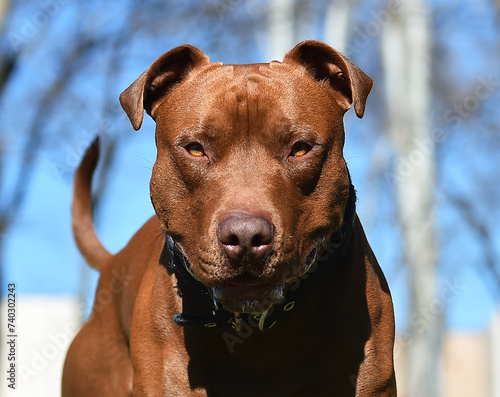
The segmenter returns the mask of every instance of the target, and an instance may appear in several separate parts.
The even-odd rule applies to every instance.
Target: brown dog
[[[92,173],[98,158],[96,147],[89,150],[76,175],[72,222],[76,240],[87,261],[101,272],[93,313],[70,347],[64,371],[63,396],[396,396],[393,362],[394,324],[392,303],[388,287],[355,213],[355,195],[342,153],[344,141],[343,116],[353,103],[357,116],[362,117],[372,80],[340,53],[320,42],[306,41],[296,46],[280,63],[236,65],[213,63],[199,50],[185,44],[164,54],[121,95],[120,100],[135,129],[140,129],[144,110],[156,121],[157,158],[151,177],[151,197],[157,215],[147,222],[122,251],[112,257],[102,246],[93,231],[90,192]]]

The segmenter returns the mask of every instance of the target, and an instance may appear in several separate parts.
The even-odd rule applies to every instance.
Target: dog
[[[117,255],[111,255],[100,243],[92,224],[91,181],[98,157],[98,143],[89,148],[76,174],[73,203],[73,231],[78,247],[90,265],[101,271],[92,313],[68,350],[63,377],[63,396],[396,396],[396,386],[393,362],[394,330],[393,306],[387,282],[368,243],[355,210],[355,193],[343,155],[344,138],[343,115],[352,106],[360,119],[373,81],[347,58],[324,43],[305,40],[286,54],[282,62],[238,65],[213,64],[203,52],[187,44],[161,55],[120,97],[120,102],[136,131],[142,126],[144,110],[155,120],[157,155],[150,183],[151,199],[156,213]]]

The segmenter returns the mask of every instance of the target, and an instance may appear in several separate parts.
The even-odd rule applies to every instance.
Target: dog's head
[[[362,117],[372,80],[346,58],[325,44],[315,41],[305,41],[286,54],[282,63],[274,61],[268,64],[228,65],[213,63],[200,50],[188,45],[178,47],[164,54],[128,88],[120,96],[121,103],[136,130],[141,127],[144,109],[156,121],[156,141],[158,153],[151,180],[151,199],[165,232],[175,240],[185,256],[193,273],[229,311],[261,313],[283,298],[286,285],[310,269],[320,244],[341,226],[349,189],[348,173],[343,156],[344,135],[343,116],[353,103],[357,116]]]

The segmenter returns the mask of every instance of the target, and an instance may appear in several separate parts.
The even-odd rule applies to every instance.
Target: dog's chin
[[[270,309],[272,305],[281,301],[284,297],[284,285],[274,285],[263,283],[247,284],[229,281],[212,288],[212,292],[214,299],[223,305],[226,310],[235,313],[245,313],[260,314]]]

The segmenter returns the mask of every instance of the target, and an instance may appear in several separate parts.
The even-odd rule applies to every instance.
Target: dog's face
[[[256,313],[263,312],[282,299],[287,284],[306,272],[313,263],[319,244],[340,227],[349,189],[348,175],[342,152],[344,140],[342,117],[352,102],[361,118],[372,80],[339,54],[324,44],[310,41],[300,44],[286,56],[283,63],[232,65],[211,64],[206,56],[191,46],[179,47],[165,54],[121,95],[122,104],[136,129],[140,127],[144,108],[155,119],[158,154],[151,180],[151,196],[154,207],[166,233],[172,236],[182,250],[193,273],[229,311]]]

